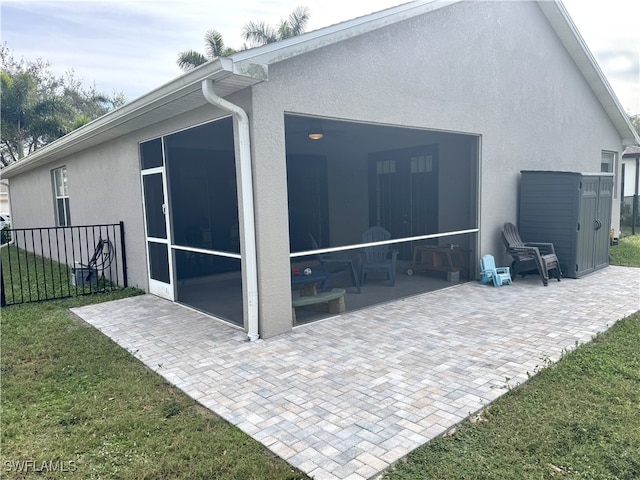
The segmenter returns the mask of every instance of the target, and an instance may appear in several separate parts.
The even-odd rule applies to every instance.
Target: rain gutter
[[[255,341],[259,338],[258,327],[258,298],[256,241],[251,158],[249,121],[246,112],[240,107],[218,96],[214,90],[214,80],[208,79],[202,81],[202,89],[205,99],[210,103],[232,114],[236,121],[238,129],[238,146],[237,157],[239,166],[240,188],[242,211],[242,218],[244,234],[244,245],[243,266],[246,270],[247,292],[247,336],[249,341]]]

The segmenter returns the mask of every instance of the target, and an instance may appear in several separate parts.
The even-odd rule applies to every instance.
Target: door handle
[[[164,202],[162,205],[162,211],[163,215],[166,215],[166,205]]]

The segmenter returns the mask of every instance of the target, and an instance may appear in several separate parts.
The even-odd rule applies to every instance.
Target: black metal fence
[[[127,272],[123,222],[113,224],[15,229],[6,229],[2,231],[2,245],[0,284],[2,306],[64,298],[110,291],[127,287]]]

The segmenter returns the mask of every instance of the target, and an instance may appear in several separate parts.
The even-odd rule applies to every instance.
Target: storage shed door
[[[613,196],[613,176],[603,176],[599,178],[599,190],[596,223],[597,228],[595,233],[594,258],[594,267],[597,269],[609,264],[610,233],[611,223],[611,216]]]
[[[584,176],[582,180],[580,216],[576,264],[576,272],[579,276],[595,270],[608,264],[609,246],[609,233],[611,218],[613,177]]]

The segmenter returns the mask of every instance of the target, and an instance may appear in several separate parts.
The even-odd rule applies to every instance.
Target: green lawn
[[[619,245],[613,246],[610,248],[611,264],[625,266],[640,267],[640,234],[629,236],[622,237],[619,241]]]
[[[71,268],[65,264],[54,261],[16,247],[7,245],[2,247],[1,251],[2,259],[2,274],[4,278],[6,300],[8,305],[24,303],[41,300],[57,299],[89,294],[93,292],[100,292],[104,293],[119,288],[101,276],[95,283],[78,286],[71,286],[70,281]]]

